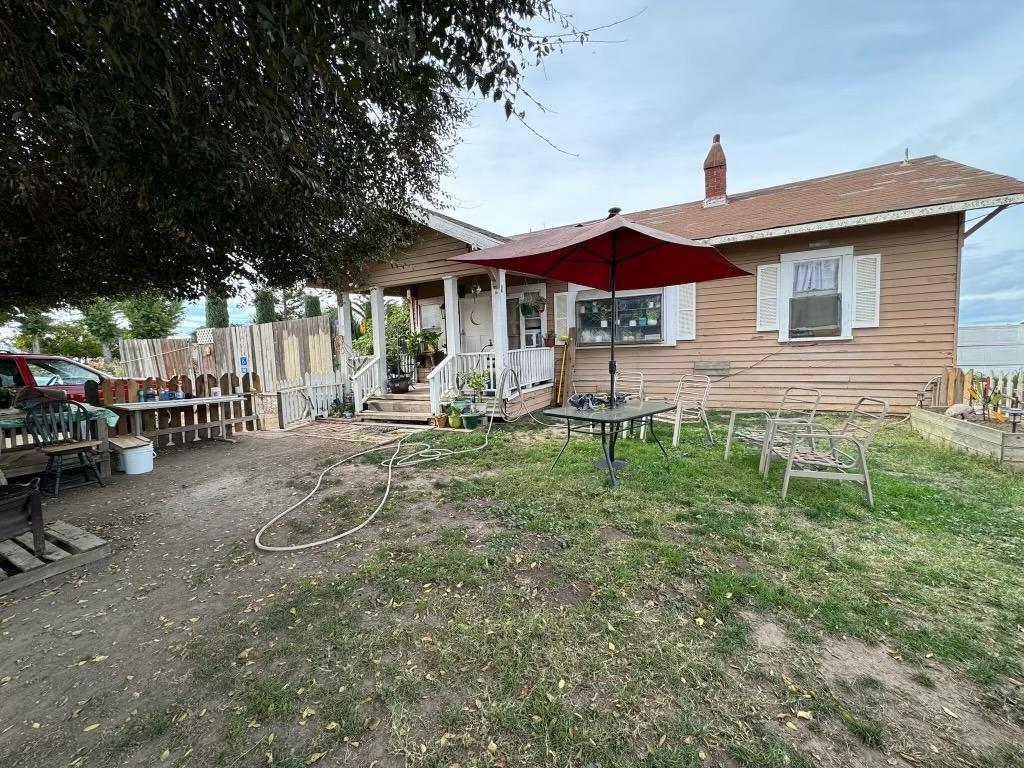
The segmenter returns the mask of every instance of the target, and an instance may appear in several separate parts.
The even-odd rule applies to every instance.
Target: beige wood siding
[[[396,255],[390,262],[369,265],[365,270],[362,286],[366,288],[377,286],[385,288],[404,287],[441,280],[447,276],[460,276],[486,274],[486,269],[477,265],[449,261],[451,257],[469,252],[470,246],[449,236],[424,227],[420,227],[420,232],[416,242]]]
[[[781,253],[853,245],[855,254],[881,253],[880,327],[853,330],[853,340],[828,342],[779,342],[777,332],[755,331],[755,280],[754,276],[703,283],[697,286],[697,338],[671,347],[618,347],[619,369],[644,371],[649,396],[664,396],[673,392],[679,376],[693,372],[695,362],[729,362],[730,376],[712,379],[712,407],[771,407],[788,385],[807,385],[821,389],[824,409],[848,410],[860,395],[887,398],[893,411],[905,411],[916,402],[916,391],[954,361],[960,236],[960,215],[950,215],[763,241],[719,246],[725,257],[754,274],[758,264],[777,262]],[[580,349],[577,353],[575,377],[579,382],[602,381],[607,377],[607,349]]]

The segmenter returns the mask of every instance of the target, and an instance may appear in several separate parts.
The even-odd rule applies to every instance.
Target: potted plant
[[[465,429],[471,430],[476,429],[479,424],[480,414],[476,413],[466,413],[462,415],[462,422]]]
[[[549,330],[544,337],[544,347],[554,347],[556,342],[556,336],[554,330]]]
[[[395,354],[387,356],[388,368],[388,387],[390,392],[397,394],[403,394],[408,392],[412,380],[411,376],[402,369],[401,364],[401,359],[399,355]]]
[[[474,402],[482,401],[483,395],[483,391],[488,383],[489,377],[488,372],[484,369],[473,369],[475,370],[461,372],[457,377],[460,388],[465,387],[474,392]]]
[[[461,428],[462,424],[462,413],[453,405],[449,406],[447,417],[448,425],[456,429]]]
[[[438,330],[422,330],[415,334],[415,338],[417,349],[412,353],[416,355],[417,364],[424,367],[429,365],[436,366],[444,357],[444,353],[438,350],[438,344],[441,334]]]
[[[442,410],[442,411],[433,415],[435,427],[439,428],[443,428],[447,426],[448,419],[448,415]]]

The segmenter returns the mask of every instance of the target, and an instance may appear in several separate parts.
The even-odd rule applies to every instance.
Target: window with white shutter
[[[880,287],[880,254],[867,254],[854,256],[854,305],[853,328],[879,327]]]
[[[779,329],[779,297],[780,264],[766,264],[757,266],[756,331],[774,331]]]
[[[677,285],[677,319],[676,340],[692,340],[696,338],[696,283],[691,283]]]
[[[563,344],[569,332],[569,295],[566,291],[553,294],[554,332],[555,332],[556,344]]]

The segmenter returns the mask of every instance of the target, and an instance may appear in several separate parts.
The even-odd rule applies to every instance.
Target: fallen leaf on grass
[[[955,719],[959,719],[959,715],[958,715],[947,707],[943,706],[942,708],[945,714]]]
[[[319,752],[311,754],[306,761],[306,765],[311,765],[317,762],[327,754],[326,752]]]
[[[89,732],[99,727],[99,723],[94,723],[83,728],[83,732]]]
[[[697,617],[694,619],[694,623],[698,626],[703,626],[705,620],[701,617]]]
[[[786,727],[792,730],[797,730],[797,728],[796,724],[792,721],[787,721],[786,723]]]
[[[813,714],[809,711],[797,710],[797,717],[802,719],[809,720],[813,720]]]
[[[164,749],[160,755],[160,759],[161,761],[165,761],[169,758],[170,754],[170,750],[168,749]]]

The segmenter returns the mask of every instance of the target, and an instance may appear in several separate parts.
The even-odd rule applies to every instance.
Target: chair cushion
[[[42,453],[46,455],[57,455],[69,453],[74,453],[83,450],[92,449],[100,445],[100,441],[94,440],[89,440],[70,443],[64,443],[48,446],[41,448]]]

